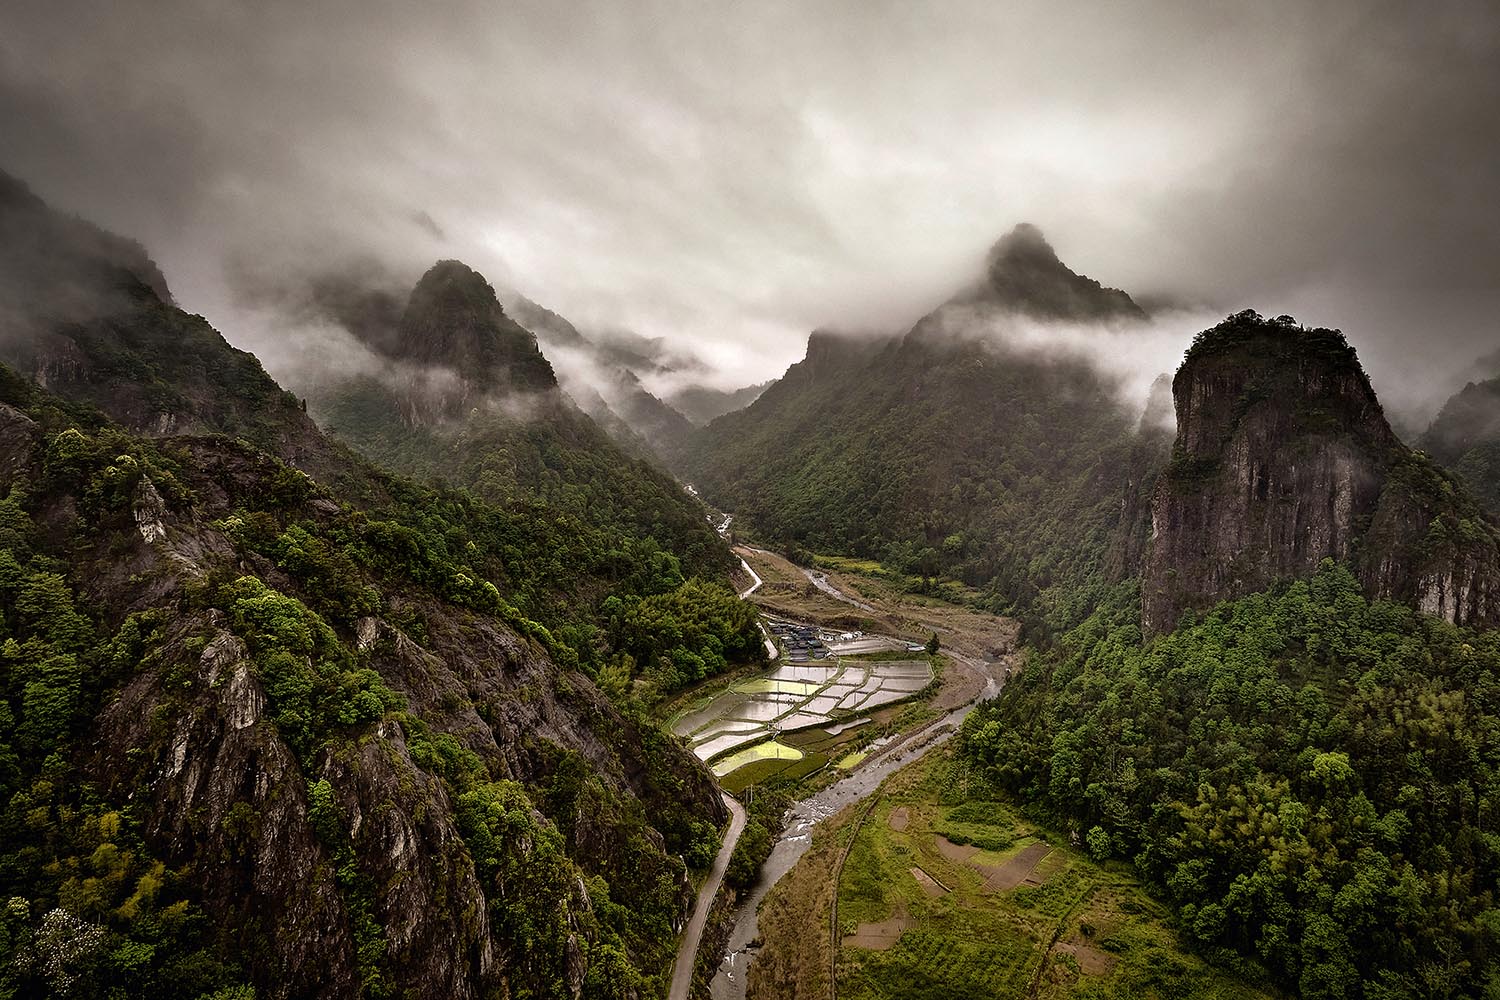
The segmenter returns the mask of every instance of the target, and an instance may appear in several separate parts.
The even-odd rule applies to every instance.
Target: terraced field
[[[855,728],[874,711],[914,696],[933,682],[933,665],[926,659],[864,659],[842,658],[831,661],[782,663],[767,674],[742,680],[678,713],[671,721],[672,732],[688,740],[699,758],[710,763],[729,791],[791,769],[806,775],[826,765],[829,756],[821,751],[848,741],[837,738]],[[810,731],[810,738],[799,740],[796,748],[775,742],[784,735]]]
[[[940,804],[955,764],[942,752],[893,777],[853,842],[839,885],[838,997],[842,1000],[872,1000],[898,996],[906,1000],[949,1000],[954,997],[1117,998],[1183,997],[1246,1000],[1271,996],[1212,968],[1180,946],[1163,907],[1151,900],[1124,866],[1102,865],[1020,817],[1004,802],[967,802],[956,807]]]

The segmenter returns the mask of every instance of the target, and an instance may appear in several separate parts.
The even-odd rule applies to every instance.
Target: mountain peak
[[[988,266],[993,267],[1002,262],[1016,263],[1021,262],[1031,262],[1060,265],[1056,252],[1037,225],[1023,221],[995,242],[988,254]]]
[[[393,353],[401,360],[454,370],[468,389],[483,391],[514,389],[534,391],[549,389],[557,385],[553,369],[539,349],[536,338],[506,315],[492,286],[481,274],[458,260],[442,260],[433,265],[415,285],[407,304]]]
[[[482,275],[461,261],[454,259],[445,259],[435,263],[420,278],[411,295],[411,304],[424,306],[440,304],[445,308],[464,308],[483,315],[493,310],[503,312],[494,289]]]
[[[536,337],[506,315],[492,286],[481,274],[458,260],[442,260],[433,265],[419,280],[410,295],[397,332],[389,347],[389,357],[415,366],[402,408],[405,419],[415,423],[439,422],[468,412],[483,400],[511,392],[544,392],[558,386],[554,370],[539,348]]]
[[[986,258],[985,277],[975,296],[1019,313],[1046,320],[1143,320],[1147,315],[1125,292],[1105,286],[1068,268],[1060,259],[1039,228],[1032,223],[1020,223],[993,245]]]

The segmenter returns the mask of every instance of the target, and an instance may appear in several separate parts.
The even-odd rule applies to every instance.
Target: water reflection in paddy
[[[932,667],[926,660],[858,661],[843,660],[830,663],[783,663],[765,675],[738,682],[709,701],[681,714],[672,724],[673,732],[692,741],[695,753],[704,761],[760,743],[776,733],[828,724],[834,717],[882,706],[910,696],[932,681]]]

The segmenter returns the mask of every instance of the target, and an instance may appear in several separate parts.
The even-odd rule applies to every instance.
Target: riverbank
[[[755,943],[759,935],[758,910],[770,891],[795,866],[812,845],[814,828],[877,792],[886,778],[949,740],[978,701],[997,694],[1004,680],[1002,666],[968,703],[933,719],[874,751],[849,775],[796,803],[788,810],[786,826],[761,870],[760,878],[737,908],[726,954],[712,987],[713,1000],[744,1000],[750,969],[757,959]]]

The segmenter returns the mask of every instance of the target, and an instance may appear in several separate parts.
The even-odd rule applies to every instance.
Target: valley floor
[[[807,838],[794,864],[775,872],[754,924],[760,947],[751,949],[747,984],[716,979],[714,996],[856,1000],[984,997],[1213,998],[1236,1000],[1274,996],[1210,966],[1181,946],[1165,907],[1151,899],[1125,864],[1097,864],[1063,836],[1025,820],[1010,802],[972,801],[963,766],[948,742],[924,757],[918,752],[882,772],[858,797],[847,797],[788,835]],[[999,688],[1013,667],[1014,622],[971,609],[903,593],[894,583],[866,570],[825,569],[821,587],[800,568],[771,552],[742,546],[738,550],[764,582],[751,598],[774,614],[894,635],[917,642],[936,631],[946,655],[943,683],[926,707],[931,714],[951,712]]]
[[[741,545],[735,550],[763,583],[748,598],[771,613],[799,620],[877,632],[920,643],[936,632],[945,651],[961,653],[967,660],[1004,661],[1013,653],[1018,626],[1014,621],[964,606],[905,592],[891,581],[873,573],[839,568],[835,566],[878,568],[877,564],[834,559],[824,560],[830,564],[813,572],[819,578],[810,580],[807,571],[769,550]]]

